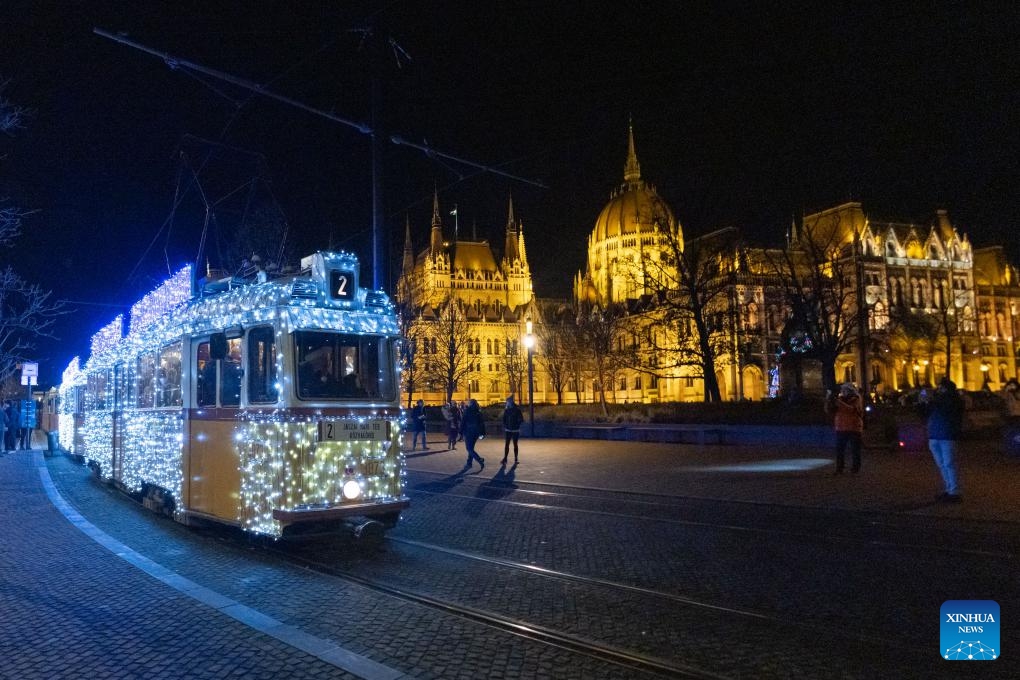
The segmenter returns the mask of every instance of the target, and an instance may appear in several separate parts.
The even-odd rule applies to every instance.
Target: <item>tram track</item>
[[[683,606],[714,611],[722,614],[748,619],[762,623],[799,629],[806,632],[838,637],[875,645],[889,645],[888,638],[847,633],[844,629],[808,623],[771,615],[763,612],[723,605],[695,599],[684,595],[562,571],[502,558],[491,557],[416,540],[390,536],[390,541],[459,557],[491,565],[497,565],[547,577],[601,587],[628,591],[672,602]]]
[[[600,600],[613,601],[614,597],[596,596],[595,590],[619,592],[617,599],[642,602],[633,610],[648,612],[653,622],[658,616],[676,620],[677,633],[684,641],[695,639],[699,633],[680,621],[715,621],[716,630],[723,630],[737,638],[756,641],[750,646],[767,656],[767,651],[790,639],[827,640],[835,647],[845,649],[864,646],[890,658],[922,658],[925,652],[921,642],[850,632],[846,628],[815,624],[700,600],[682,595],[576,574],[391,535],[385,541],[419,551],[425,551],[476,564],[482,567],[462,567],[457,573],[475,573],[492,575],[494,568],[518,571],[546,581],[564,581],[584,588],[587,595],[576,598],[581,601]],[[481,608],[395,582],[423,584],[435,581],[437,572],[451,579],[450,572],[434,558],[409,556],[402,553],[393,558],[400,563],[396,575],[387,574],[385,562],[373,560],[373,576],[367,576],[318,558],[285,552],[283,556],[307,568],[357,584],[378,592],[434,609],[520,637],[554,646],[630,669],[658,676],[710,678],[729,677],[726,672],[649,654],[617,640],[611,642],[597,641],[532,620]],[[526,590],[529,594],[543,588],[531,586]],[[748,671],[745,667],[733,672],[738,676]],[[682,615],[678,607],[689,612]],[[516,579],[502,577],[506,582]]]
[[[455,496],[473,500],[532,509],[560,511],[646,521],[739,533],[758,534],[832,543],[859,545],[880,548],[997,559],[1012,561],[1018,556],[1015,551],[970,548],[886,540],[835,533],[829,524],[825,533],[798,531],[767,526],[704,521],[667,517],[660,514],[593,509],[552,503],[542,503],[541,499],[564,499],[568,501],[595,502],[610,501],[619,505],[658,509],[659,511],[680,512],[687,511],[689,503],[718,503],[776,507],[786,509],[816,511],[811,508],[695,496],[675,496],[589,487],[575,487],[534,482],[515,482],[512,492],[515,496],[538,497],[536,501],[513,500],[476,494],[471,497],[461,493],[450,494],[448,490],[435,491],[415,486],[408,486],[407,493],[435,496]],[[918,530],[914,527],[862,518],[856,527],[883,530]],[[572,489],[569,493],[530,488],[521,488],[518,484]],[[409,470],[417,475],[446,476],[439,473],[420,470]],[[984,538],[986,533],[962,530],[978,538]],[[855,515],[854,511],[839,511],[845,515]],[[954,530],[954,537],[960,537],[961,530]],[[480,489],[485,484],[478,484],[473,488]],[[596,494],[577,493],[588,491]]]
[[[325,563],[321,561],[273,548],[269,550],[287,560],[321,573],[340,578],[373,591],[423,606],[521,638],[549,645],[623,668],[657,677],[696,678],[710,680],[721,680],[729,677],[705,669],[636,652],[614,645],[592,641],[561,631],[446,600],[420,592],[386,583],[378,579],[366,577]]]

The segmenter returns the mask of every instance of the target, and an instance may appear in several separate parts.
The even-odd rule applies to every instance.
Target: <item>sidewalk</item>
[[[1020,459],[1003,455],[996,442],[961,442],[959,458],[960,477],[964,502],[958,505],[935,504],[934,499],[942,484],[930,454],[864,449],[861,473],[833,476],[833,451],[818,447],[779,447],[643,443],[620,441],[564,439],[528,439],[521,437],[517,482],[589,487],[755,503],[919,515],[959,519],[1020,523]],[[462,441],[454,452],[445,450],[445,441],[433,436],[427,452],[407,452],[409,469],[452,475],[462,468],[467,456]],[[490,477],[497,472],[503,451],[503,438],[482,439],[475,448],[487,463],[481,477]]]

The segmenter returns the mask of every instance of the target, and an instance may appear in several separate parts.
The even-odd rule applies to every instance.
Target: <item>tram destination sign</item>
[[[389,438],[389,422],[385,420],[367,420],[363,421],[349,420],[337,420],[333,421],[320,421],[318,428],[318,441],[382,441]]]

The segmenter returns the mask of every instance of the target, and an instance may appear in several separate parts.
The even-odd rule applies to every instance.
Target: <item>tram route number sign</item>
[[[382,441],[389,438],[389,422],[384,420],[368,420],[364,421],[346,420],[338,420],[334,421],[320,421],[318,428],[318,441]]]
[[[357,283],[353,272],[344,270],[332,270],[330,273],[330,283],[331,295],[333,299],[342,300],[351,300],[355,299]]]

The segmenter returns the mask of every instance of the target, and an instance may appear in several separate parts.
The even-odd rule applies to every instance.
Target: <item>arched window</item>
[[[756,303],[752,302],[746,306],[746,326],[749,328],[757,328],[759,324],[758,313],[758,307]]]

